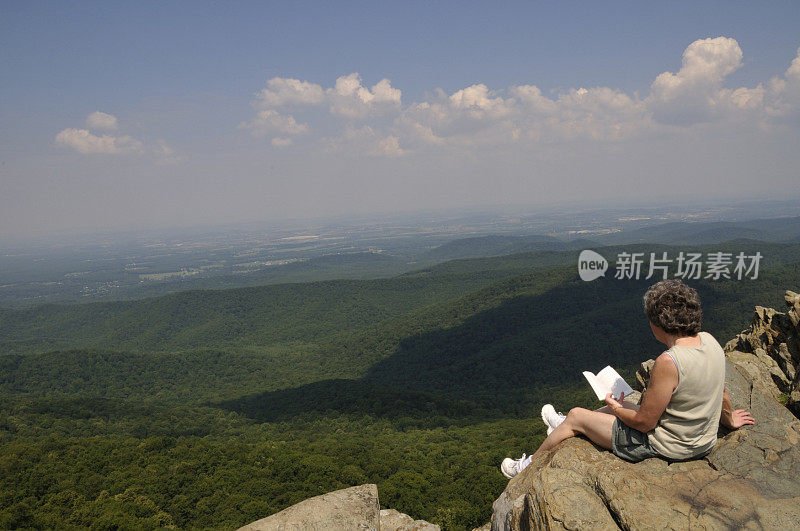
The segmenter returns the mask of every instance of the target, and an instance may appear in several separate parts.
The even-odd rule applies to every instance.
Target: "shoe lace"
[[[526,460],[527,456],[524,452],[521,458],[518,458],[520,459],[514,461],[514,467],[519,473],[524,468],[523,465],[524,461]]]

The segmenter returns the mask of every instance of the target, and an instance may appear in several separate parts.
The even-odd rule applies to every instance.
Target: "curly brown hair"
[[[662,328],[667,333],[682,336],[689,336],[697,334],[701,330],[702,318],[701,304],[696,290],[678,280],[664,280],[653,285],[648,289],[643,298],[645,313],[651,323]]]

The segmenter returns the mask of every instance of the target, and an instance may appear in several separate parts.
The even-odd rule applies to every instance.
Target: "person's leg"
[[[534,458],[541,452],[549,450],[564,440],[582,433],[595,443],[606,449],[612,449],[612,429],[615,416],[597,411],[592,411],[582,408],[572,408],[563,423],[558,426],[545,440],[532,456]]]

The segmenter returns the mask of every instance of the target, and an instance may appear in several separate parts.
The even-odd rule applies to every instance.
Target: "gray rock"
[[[246,531],[277,530],[285,531],[294,530],[317,530],[322,531],[333,530],[380,530],[380,513],[377,486],[372,483],[336,491],[310,498],[270,516],[239,528]]]
[[[715,470],[741,477],[757,487],[764,496],[773,499],[787,498],[792,493],[800,497],[800,422],[787,409],[776,402],[770,392],[762,387],[758,381],[748,380],[745,370],[735,363],[729,363],[725,381],[734,407],[748,409],[756,420],[756,424],[727,434],[718,443],[706,460]]]
[[[787,313],[782,313],[770,308],[757,307],[750,327],[739,334],[724,347],[726,351],[754,354],[761,362],[759,370],[764,380],[771,379],[774,385],[766,387],[771,394],[782,399],[795,416],[800,417],[800,361],[800,294],[787,290],[784,297],[787,307]],[[754,373],[753,368],[749,367],[749,372]]]
[[[787,374],[787,359],[796,365],[799,357],[796,342],[800,317],[800,295],[787,291],[788,314],[782,314],[766,308],[757,308],[753,326],[727,345],[726,386],[734,407],[749,409],[757,423],[732,432],[721,427],[721,437],[712,453],[704,459],[674,464],[660,459],[650,459],[634,464],[622,460],[582,438],[569,439],[536,459],[529,467],[511,481],[493,506],[491,529],[732,529],[800,529],[800,421],[777,400],[786,398],[786,383],[797,394],[797,374]],[[637,382],[641,388],[647,385],[652,364],[645,362],[637,375]]]
[[[580,438],[567,440],[552,451],[540,457],[511,482],[493,506],[492,529],[681,529],[694,528],[717,529],[743,528],[792,529],[800,523],[800,491],[796,472],[798,465],[797,444],[791,443],[800,433],[793,428],[794,435],[777,440],[743,428],[718,447],[709,459],[672,464],[660,459],[650,459],[635,464],[624,461]]]
[[[428,522],[423,520],[416,520],[405,514],[392,509],[380,510],[380,527],[381,531],[440,531],[440,526]]]
[[[655,359],[649,359],[646,361],[641,363],[639,368],[636,373],[635,380],[633,387],[635,390],[644,391],[649,384],[650,374],[655,363]]]

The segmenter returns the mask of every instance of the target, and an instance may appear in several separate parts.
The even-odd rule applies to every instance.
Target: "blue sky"
[[[585,200],[638,200],[680,195],[682,187],[695,194],[753,195],[771,189],[779,195],[796,180],[799,101],[791,68],[800,47],[800,5],[789,1],[758,4],[743,2],[604,2],[401,2],[5,2],[0,5],[0,234],[209,223],[488,204],[539,203],[575,199],[576,190],[584,190]],[[693,63],[680,74],[687,52]]]

